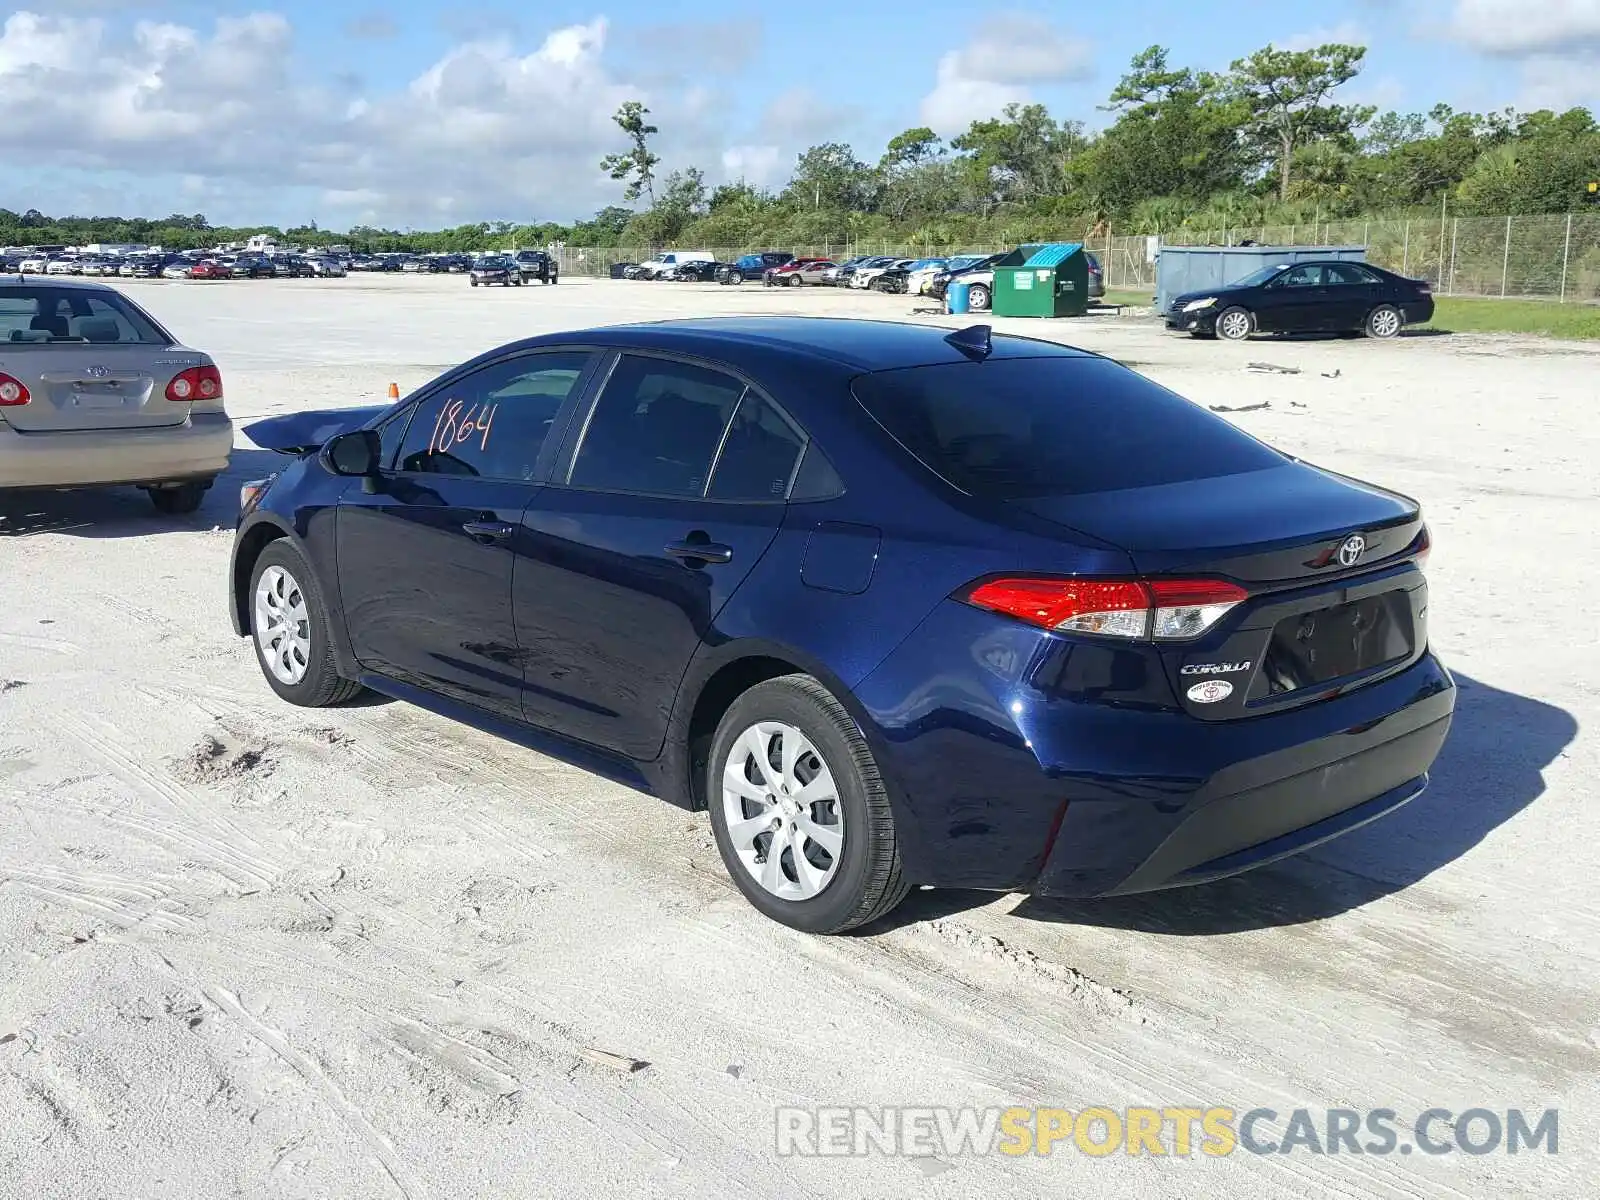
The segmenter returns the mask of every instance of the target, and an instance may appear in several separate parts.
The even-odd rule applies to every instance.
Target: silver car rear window
[[[171,340],[145,316],[115,292],[28,285],[0,286],[0,343],[42,345],[122,344],[167,345]]]

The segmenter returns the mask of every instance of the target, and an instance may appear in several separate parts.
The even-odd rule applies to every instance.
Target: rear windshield
[[[902,369],[859,376],[852,385],[857,399],[884,428],[933,472],[963,492],[984,498],[1015,499],[1137,488],[1267,469],[1285,462],[1279,454],[1198,406],[1114,362],[1094,357],[1013,358]]]
[[[169,345],[171,340],[150,321],[116,292],[28,285],[0,286],[0,342],[36,344],[130,344]]]

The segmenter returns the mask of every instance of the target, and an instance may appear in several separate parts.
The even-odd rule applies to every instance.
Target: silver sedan
[[[184,346],[149,314],[116,289],[97,283],[52,278],[0,284],[0,489],[135,485],[146,489],[157,509],[167,513],[192,512],[229,461],[233,443],[232,423],[224,408],[221,375],[209,355]]]

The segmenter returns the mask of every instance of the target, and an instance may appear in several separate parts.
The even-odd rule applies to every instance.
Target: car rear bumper
[[[46,488],[159,483],[212,478],[226,470],[233,445],[232,421],[226,414],[194,414],[182,424],[157,428],[38,433],[19,432],[0,421],[0,488]]]
[[[1138,667],[1114,654],[1047,653],[1032,631],[1000,629],[983,615],[949,601],[854,690],[867,718],[862,722],[891,792],[905,874],[915,884],[1090,897],[1158,889],[1222,878],[1304,850],[1389,813],[1422,792],[1449,728],[1455,701],[1455,683],[1431,652],[1397,674],[1347,693],[1292,709],[1229,721],[1201,721],[1171,707],[1105,701]],[[1067,699],[1061,680],[1081,689]]]

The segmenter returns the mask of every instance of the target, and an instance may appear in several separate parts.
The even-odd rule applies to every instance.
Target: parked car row
[[[759,280],[766,286],[827,286],[931,297],[942,301],[952,279],[960,278],[968,284],[968,306],[975,311],[986,311],[991,306],[994,264],[1008,252],[915,258],[886,255],[861,255],[839,262],[826,258],[771,251],[749,253],[732,262],[719,262],[707,251],[667,251],[644,263],[619,263],[611,268],[612,279],[701,282],[738,285]],[[1089,297],[1094,300],[1104,295],[1103,271],[1097,256],[1086,252],[1089,269]]]
[[[98,278],[198,279],[343,277],[347,271],[339,258],[323,255],[267,255],[258,253],[220,254],[196,251],[177,253],[141,253],[117,256],[104,254],[14,255],[0,256],[0,270],[21,275],[42,275],[48,277],[75,276]]]

